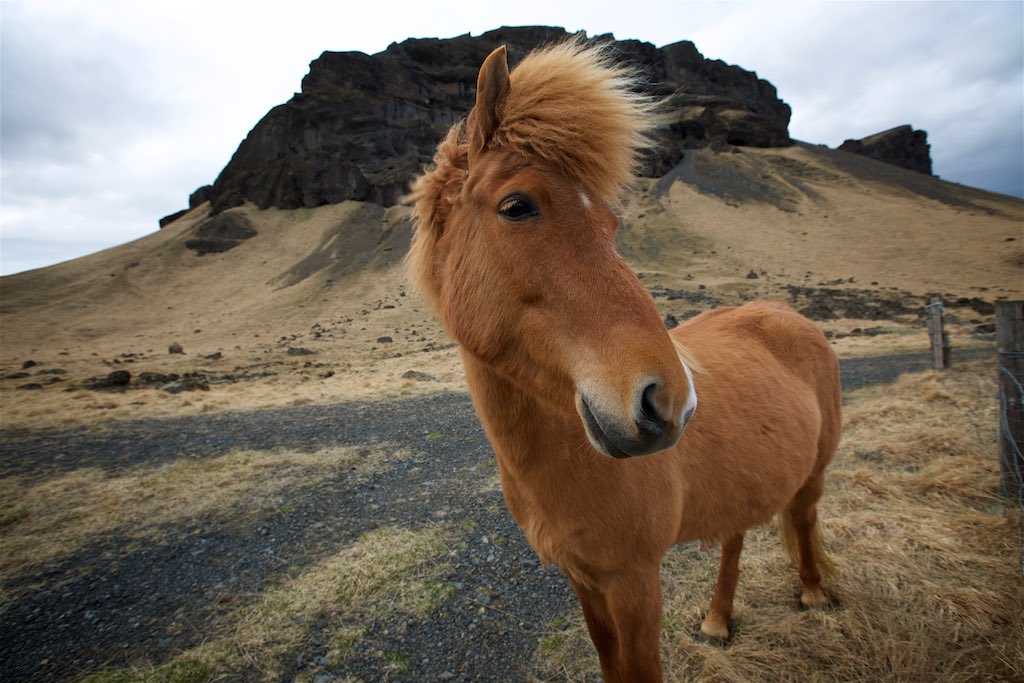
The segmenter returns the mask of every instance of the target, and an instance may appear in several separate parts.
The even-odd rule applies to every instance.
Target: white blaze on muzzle
[[[687,379],[689,388],[687,399],[682,411],[680,421],[680,430],[682,430],[695,412],[698,402],[697,395],[694,384],[693,375],[688,365],[680,358],[681,363]]]

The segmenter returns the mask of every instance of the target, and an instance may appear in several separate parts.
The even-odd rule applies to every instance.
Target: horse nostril
[[[655,382],[651,382],[641,391],[640,410],[637,421],[638,426],[644,431],[653,432],[661,432],[666,421],[662,416],[656,406],[655,399],[655,393],[660,386]]]

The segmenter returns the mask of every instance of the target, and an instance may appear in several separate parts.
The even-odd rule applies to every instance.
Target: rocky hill
[[[847,139],[838,149],[862,155],[904,168],[932,175],[932,164],[926,131],[915,130],[909,125],[903,125],[860,139]]]
[[[451,125],[468,111],[474,102],[476,73],[485,56],[498,45],[507,44],[512,65],[533,48],[568,36],[564,29],[546,27],[501,28],[475,37],[465,35],[450,39],[409,39],[373,56],[355,52],[326,52],[313,62],[299,92],[288,102],[272,109],[252,130],[212,186],[201,188],[189,199],[192,208],[210,200],[214,214],[250,201],[260,208],[294,209],[355,200],[393,206],[407,190],[410,179],[430,161],[437,142]],[[678,164],[684,149],[720,145],[773,147],[789,145],[790,107],[778,97],[775,87],[754,73],[720,61],[705,59],[691,42],[681,41],[661,48],[639,41],[615,41],[610,35],[592,38],[613,43],[621,59],[640,66],[652,94],[669,98],[674,116],[655,155],[648,160],[647,175],[658,178]]]

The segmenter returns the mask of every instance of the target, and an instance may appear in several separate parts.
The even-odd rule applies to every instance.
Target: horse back
[[[700,361],[724,347],[763,350],[775,358],[790,372],[807,384],[818,389],[822,400],[827,403],[834,402],[840,395],[839,363],[828,340],[817,326],[784,302],[755,301],[740,307],[720,307],[704,313],[684,322],[669,333]]]

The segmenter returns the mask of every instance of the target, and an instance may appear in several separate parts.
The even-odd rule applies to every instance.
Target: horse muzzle
[[[600,452],[618,459],[651,454],[676,446],[697,407],[697,396],[691,371],[683,364],[688,384],[688,394],[682,410],[677,414],[673,414],[666,393],[657,381],[642,382],[635,391],[626,416],[602,408],[602,403],[580,391],[577,397],[577,410],[581,418],[590,442]]]

